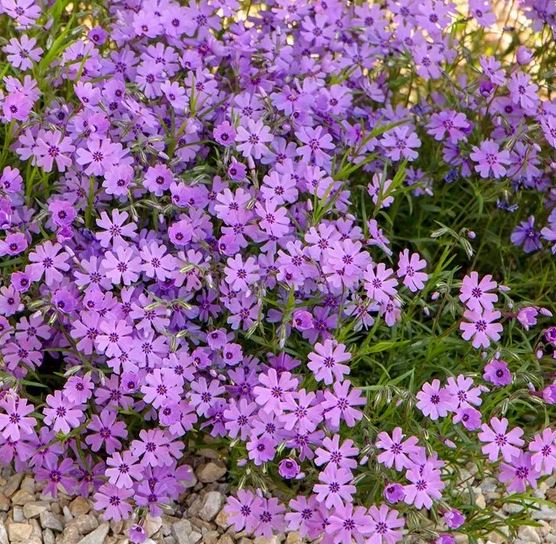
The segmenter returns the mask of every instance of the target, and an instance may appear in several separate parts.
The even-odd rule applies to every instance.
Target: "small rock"
[[[8,497],[10,497],[18,490],[23,479],[24,474],[21,473],[17,474],[17,473],[10,477],[5,485],[2,490],[4,494]]]
[[[82,535],[79,532],[76,526],[72,525],[68,525],[64,530],[62,534],[57,538],[57,544],[76,544],[82,539]]]
[[[302,539],[301,535],[297,532],[294,531],[287,534],[285,544],[300,544],[302,543]]]
[[[475,498],[475,503],[479,508],[484,509],[486,506],[486,500],[483,494],[481,493],[479,493]]]
[[[88,500],[84,497],[78,496],[70,503],[69,508],[70,511],[73,516],[76,517],[86,514],[91,510],[91,506]]]
[[[10,500],[4,493],[0,493],[0,511],[7,512],[9,511],[10,507]]]
[[[280,538],[276,535],[272,535],[271,537],[267,537],[261,536],[255,538],[254,543],[255,544],[280,544]]]
[[[512,503],[506,503],[502,506],[502,510],[507,513],[512,514],[518,513],[522,511],[524,508],[523,506],[518,504]]]
[[[9,523],[7,528],[8,532],[9,542],[13,543],[18,542],[28,543],[33,531],[32,525],[25,523],[17,523],[13,522]]]
[[[224,535],[218,540],[218,544],[234,544],[234,542],[232,538],[228,535]]]
[[[205,496],[203,501],[202,506],[199,512],[199,517],[206,521],[212,521],[221,509],[224,503],[225,498],[222,494],[217,491],[209,491]]]
[[[62,532],[64,528],[61,517],[54,514],[48,510],[46,510],[40,513],[40,523],[43,529],[51,529],[55,531]]]
[[[253,544],[253,541],[250,539],[246,537],[242,537],[238,542],[238,544]]]
[[[18,522],[25,522],[26,519],[23,513],[23,509],[20,507],[15,506],[12,512],[12,515],[13,521]]]
[[[220,462],[212,461],[208,463],[201,465],[197,470],[197,476],[200,481],[204,483],[209,483],[214,482],[226,474],[226,468],[224,464]]]
[[[68,527],[72,527],[76,529],[78,534],[82,535],[86,535],[93,531],[99,527],[99,523],[97,519],[94,515],[90,514],[85,514],[75,518],[69,523],[68,522]]]
[[[194,544],[200,540],[202,535],[198,532],[194,531],[189,521],[184,519],[172,525],[172,534],[176,540],[177,544]]]
[[[214,521],[218,527],[225,530],[230,525],[227,518],[227,515],[224,509],[221,509],[221,510],[216,517]]]
[[[62,511],[65,524],[66,523],[70,522],[74,517],[69,509],[69,507],[68,506],[64,506],[62,509]]]
[[[150,537],[157,533],[162,527],[163,523],[161,517],[155,517],[148,515],[143,526],[146,533],[148,537]]]
[[[9,544],[8,534],[7,533],[3,520],[0,519],[0,544]]]
[[[556,508],[551,508],[547,506],[543,505],[540,510],[533,511],[531,517],[536,520],[544,520],[551,521],[556,520]]]
[[[25,490],[19,490],[13,494],[11,498],[12,504],[22,506],[30,502],[33,502],[35,498],[34,495]]]
[[[107,536],[109,529],[109,523],[103,523],[96,529],[85,537],[78,541],[78,544],[105,544],[105,540]]]
[[[23,480],[20,485],[20,489],[24,490],[30,493],[30,494],[34,494],[35,492],[35,481],[32,477],[28,476],[23,479]]]
[[[209,531],[203,535],[203,538],[202,543],[205,544],[217,544],[220,536],[218,532],[216,531]]]
[[[530,544],[541,544],[541,537],[533,527],[529,526],[521,526],[518,532],[518,535],[520,539]]]
[[[43,544],[55,544],[56,540],[54,534],[54,533],[51,529],[47,529],[42,532]]]
[[[30,519],[38,517],[40,514],[48,509],[48,504],[43,502],[29,502],[23,506],[23,513],[26,519]]]

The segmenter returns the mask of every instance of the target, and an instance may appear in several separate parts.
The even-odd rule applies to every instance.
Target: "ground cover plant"
[[[233,0],[186,2],[142,0],[91,2],[0,0],[0,212],[1,462],[34,474],[54,497],[59,491],[90,496],[107,520],[128,520],[131,542],[145,541],[144,519],[182,496],[191,473],[185,459],[202,446],[225,452],[236,491],[225,507],[234,528],[260,537],[289,530],[330,543],[394,544],[411,535],[446,544],[462,533],[472,542],[494,531],[511,536],[543,505],[533,490],[556,469],[554,349],[556,345],[555,293],[556,213],[556,103],[554,99],[556,6],[548,0],[446,2],[437,0],[366,2],[283,0],[262,3]],[[502,498],[525,508],[505,518],[475,502],[471,472],[498,480]]]

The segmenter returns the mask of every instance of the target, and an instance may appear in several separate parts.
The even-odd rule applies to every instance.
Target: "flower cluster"
[[[474,459],[478,450],[509,492],[522,492],[556,469],[556,431],[546,427],[529,437],[498,410],[500,401],[523,377],[516,363],[501,358],[519,353],[538,366],[555,352],[556,327],[535,328],[552,313],[523,292],[516,303],[491,273],[450,269],[452,256],[434,254],[430,241],[451,239],[446,251],[473,253],[473,231],[403,232],[394,219],[401,205],[428,206],[435,194],[459,186],[491,191],[502,215],[524,206],[531,215],[511,232],[512,243],[549,261],[556,247],[556,193],[551,187],[551,157],[556,146],[556,105],[540,85],[539,52],[524,48],[471,57],[465,38],[495,27],[497,10],[486,0],[472,0],[458,8],[449,1],[400,0],[358,5],[342,1],[275,0],[247,7],[237,0],[92,2],[85,19],[64,1],[0,0],[0,26],[6,39],[0,107],[4,144],[0,157],[0,253],[1,257],[0,326],[2,368],[0,460],[21,470],[32,469],[48,493],[90,494],[106,520],[133,520],[129,538],[141,543],[144,515],[158,515],[184,492],[192,478],[185,441],[225,439],[246,485],[225,506],[235,530],[266,536],[288,529],[330,543],[393,544],[422,529],[408,524],[403,513],[434,509],[443,513],[443,544],[466,522],[451,474],[461,458]],[[536,407],[556,404],[554,373],[519,390]],[[446,355],[471,361],[463,370],[431,365],[422,374],[405,349],[434,358]],[[521,6],[537,34],[546,25],[554,30],[556,14],[529,0]],[[381,366],[382,353],[401,356]],[[525,339],[514,348],[512,330]]]

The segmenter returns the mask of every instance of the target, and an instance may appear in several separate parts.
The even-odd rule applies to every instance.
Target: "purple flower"
[[[386,485],[384,489],[383,495],[390,503],[395,504],[403,500],[404,496],[404,487],[400,484],[396,483],[392,483]]]
[[[103,519],[107,521],[111,520],[118,521],[124,519],[128,519],[132,511],[132,507],[127,500],[135,495],[135,491],[131,489],[120,488],[112,484],[105,484],[94,494],[94,508],[97,510],[104,510]]]
[[[405,524],[404,519],[400,517],[397,511],[390,508],[384,504],[379,507],[374,505],[369,508],[369,516],[371,517],[372,523],[370,537],[365,541],[369,544],[394,544],[401,541],[403,537],[403,528]]]
[[[315,484],[313,489],[316,495],[316,499],[328,508],[340,509],[352,501],[352,496],[356,490],[355,486],[351,483],[353,478],[351,471],[343,468],[339,468],[334,465],[330,464],[319,475],[319,484]]]
[[[386,156],[394,161],[398,161],[406,159],[411,162],[418,157],[418,153],[413,149],[421,147],[421,141],[416,134],[409,126],[405,125],[396,127],[385,133],[380,143],[386,148]]]
[[[442,495],[441,493],[445,486],[440,477],[440,472],[432,467],[430,463],[426,463],[424,467],[411,469],[406,472],[406,477],[410,484],[404,486],[404,501],[406,504],[413,505],[418,509],[424,508],[431,509],[434,500],[439,500]]]
[[[465,310],[463,318],[469,321],[460,322],[460,329],[462,331],[462,337],[466,340],[472,340],[473,347],[477,349],[480,347],[487,348],[493,340],[495,342],[500,339],[500,334],[503,330],[503,325],[493,322],[501,317],[500,311],[487,310],[479,311]]]
[[[506,175],[506,166],[510,164],[510,154],[508,150],[504,150],[500,151],[499,145],[492,139],[487,139],[480,144],[480,147],[474,146],[470,158],[476,163],[475,167],[475,171],[479,173],[482,178],[487,178],[491,175],[497,179]]]
[[[250,158],[259,159],[267,152],[268,148],[266,144],[272,142],[273,137],[268,126],[264,125],[261,120],[255,121],[248,118],[246,126],[240,125],[237,129],[236,141],[241,144],[237,146],[237,150],[241,152],[245,158]]]
[[[279,465],[279,473],[282,478],[289,479],[296,478],[300,473],[300,468],[298,464],[295,460],[290,458],[286,458],[281,461]]]
[[[340,420],[344,420],[349,427],[354,427],[357,422],[361,420],[363,416],[362,412],[353,407],[366,405],[366,400],[362,395],[360,390],[355,388],[350,391],[351,383],[348,379],[341,382],[336,382],[333,384],[332,391],[325,390],[324,395],[324,400],[321,407],[325,410],[325,419],[331,423],[333,429],[339,429]]]
[[[512,376],[509,370],[507,362],[497,359],[493,359],[484,367],[483,378],[494,385],[501,386],[509,385],[512,381]]]
[[[315,344],[314,351],[308,354],[309,362],[307,366],[314,374],[317,381],[324,381],[325,385],[329,385],[336,381],[341,381],[344,375],[351,373],[348,365],[341,364],[350,360],[351,354],[345,350],[345,346],[329,339],[325,339],[323,343],[319,343]]]
[[[324,151],[334,149],[331,135],[323,132],[323,126],[318,126],[314,128],[308,127],[301,127],[295,134],[298,139],[304,144],[297,149],[296,154],[301,157],[304,162],[309,163],[313,162],[318,166],[326,166],[330,160],[330,156]]]
[[[333,514],[328,518],[328,522],[325,529],[326,533],[336,542],[343,544],[350,544],[353,542],[368,542],[366,536],[371,534],[374,527],[373,520],[364,507],[351,504],[347,504],[333,510]]]
[[[531,465],[531,454],[520,452],[513,456],[510,460],[506,459],[507,463],[502,463],[500,469],[499,480],[505,484],[508,492],[524,493],[528,485],[535,489],[540,473]]]
[[[36,423],[36,419],[32,417],[27,416],[34,411],[33,405],[28,405],[27,400],[23,398],[19,398],[9,393],[0,400],[0,406],[5,412],[0,415],[0,427],[3,437],[9,439],[16,441],[23,435],[30,435]]]
[[[482,452],[487,456],[492,463],[498,460],[500,453],[505,461],[511,462],[512,457],[520,455],[524,441],[520,438],[523,434],[523,430],[517,427],[508,432],[508,420],[505,418],[499,419],[495,417],[490,419],[490,426],[484,422],[481,427],[482,431],[478,435],[479,441],[488,443],[482,447]]]
[[[434,379],[431,384],[425,383],[420,391],[416,395],[418,401],[416,405],[424,415],[434,420],[444,417],[456,408],[457,404],[447,388],[441,387],[439,379]]]
[[[318,467],[324,464],[334,464],[339,468],[344,468],[350,470],[357,468],[357,461],[351,457],[355,457],[360,452],[351,439],[346,439],[340,446],[340,437],[337,433],[332,438],[326,437],[322,442],[322,446],[318,447],[315,452],[316,456],[315,463]]]
[[[546,428],[541,432],[534,435],[533,440],[529,443],[528,448],[531,453],[531,463],[535,470],[542,474],[550,475],[556,467],[556,431],[554,431],[550,428]]]
[[[70,403],[63,395],[62,391],[55,391],[54,395],[48,395],[46,398],[47,407],[43,410],[45,424],[51,426],[54,431],[66,434],[70,433],[71,429],[79,426],[83,417],[83,410],[81,406]]]
[[[258,520],[255,514],[258,510],[259,504],[262,499],[255,495],[250,490],[238,490],[236,497],[232,496],[228,497],[227,502],[224,508],[229,523],[233,525],[235,531],[239,532],[245,529],[248,532],[252,532],[256,525],[258,524]]]
[[[392,436],[385,432],[378,433],[376,447],[387,451],[382,452],[376,459],[390,469],[393,465],[398,472],[405,468],[410,468],[413,464],[410,460],[410,455],[418,451],[418,439],[412,436],[403,441],[404,435],[400,427],[396,427],[392,432]]]
[[[473,271],[468,275],[466,275],[463,279],[459,297],[460,301],[464,303],[468,309],[479,312],[483,309],[488,310],[492,310],[496,301],[498,300],[498,296],[494,293],[488,292],[497,288],[497,283],[493,281],[491,275],[485,275],[479,282],[479,276],[477,272]]]
[[[447,526],[451,529],[457,529],[462,526],[465,522],[465,517],[459,510],[455,509],[450,509],[444,513],[443,518]]]
[[[419,271],[425,268],[427,263],[423,258],[422,260],[418,253],[409,254],[409,250],[405,249],[399,256],[398,267],[397,274],[398,278],[403,278],[403,284],[410,289],[411,292],[415,292],[423,289],[424,285],[428,278],[427,274]]]
[[[511,235],[511,240],[513,244],[519,247],[523,247],[523,251],[526,253],[530,253],[538,250],[542,248],[541,236],[539,231],[535,230],[534,226],[535,224],[535,216],[530,216],[527,220],[520,223],[514,230]]]

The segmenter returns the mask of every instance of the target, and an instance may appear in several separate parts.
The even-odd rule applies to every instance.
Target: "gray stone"
[[[10,508],[11,501],[10,500],[4,493],[0,493],[0,511],[4,512],[8,512]]]
[[[195,544],[201,539],[202,535],[198,532],[193,529],[191,523],[187,520],[183,519],[183,520],[177,522],[172,525],[172,534],[175,539],[177,544]]]
[[[205,496],[202,502],[202,506],[199,512],[199,517],[206,521],[212,521],[216,516],[221,509],[224,503],[225,499],[223,495],[217,491],[209,491]]]
[[[55,544],[56,540],[54,534],[54,532],[50,529],[45,529],[42,533],[43,543],[46,544]]]
[[[33,502],[35,499],[34,495],[25,490],[20,490],[15,492],[11,498],[12,504],[22,506],[30,502]]]
[[[285,543],[288,544],[300,544],[302,543],[302,539],[301,535],[297,532],[294,531],[287,534]]]
[[[234,542],[232,538],[228,535],[224,534],[226,535],[220,536],[222,537],[218,540],[218,544],[234,544]]]
[[[543,505],[540,510],[533,511],[531,517],[536,520],[542,520],[551,521],[556,520],[556,508],[552,508],[545,505]]]
[[[99,523],[97,519],[94,515],[90,514],[84,514],[77,517],[68,523],[68,527],[74,527],[80,535],[86,535],[93,531],[99,527]]]
[[[154,517],[149,515],[145,518],[144,529],[148,537],[152,537],[155,534],[162,528],[163,522],[162,517]]]
[[[40,523],[43,529],[51,529],[55,531],[62,532],[64,527],[61,517],[47,510],[40,513]]]
[[[529,526],[521,526],[518,532],[518,537],[522,540],[530,544],[540,544],[542,540],[540,534],[533,527]]]
[[[10,477],[5,485],[2,490],[4,494],[8,497],[10,497],[18,490],[23,479],[24,474],[20,473],[17,473]]]
[[[79,541],[78,544],[105,544],[105,540],[108,534],[109,528],[109,523],[103,523],[97,528]]]
[[[18,522],[24,522],[27,520],[26,519],[23,513],[23,509],[21,507],[17,506],[12,510],[12,515],[13,521]]]
[[[200,481],[204,483],[208,483],[215,482],[226,474],[226,468],[224,464],[220,462],[212,461],[208,463],[201,465],[197,470],[197,476]]]
[[[23,513],[26,519],[30,519],[38,517],[42,512],[48,511],[48,503],[42,502],[29,502],[23,506]]]
[[[9,541],[7,531],[3,520],[0,519],[0,544],[9,544]]]
[[[7,528],[9,540],[10,543],[16,543],[23,542],[27,544],[29,541],[33,532],[33,526],[27,523],[20,523],[12,522],[8,524]]]
[[[82,539],[82,535],[78,531],[77,527],[72,524],[67,526],[57,540],[57,544],[76,544]]]

